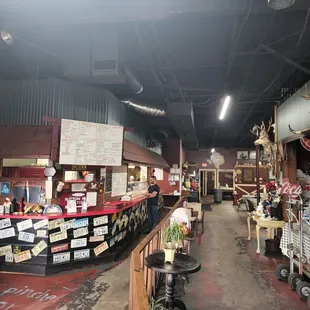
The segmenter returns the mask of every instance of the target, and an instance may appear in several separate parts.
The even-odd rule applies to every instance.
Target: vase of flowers
[[[168,262],[173,263],[174,261],[176,250],[180,247],[180,243],[182,243],[184,238],[184,231],[182,227],[182,226],[175,222],[168,226],[166,228],[163,232],[162,239],[163,249],[165,253],[165,262]]]

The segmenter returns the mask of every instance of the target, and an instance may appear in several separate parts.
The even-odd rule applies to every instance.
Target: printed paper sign
[[[108,234],[108,227],[107,225],[105,226],[98,227],[93,229],[94,235],[94,236],[98,236]]]
[[[32,228],[32,220],[30,219],[26,220],[25,220],[18,223],[17,224],[18,231],[22,231],[27,229]]]
[[[64,232],[59,232],[51,234],[50,237],[50,242],[53,243],[58,241],[63,240],[68,238],[67,233],[67,231],[62,231]]]
[[[108,222],[108,216],[106,215],[104,216],[98,217],[93,219],[93,222],[94,226],[98,226],[100,225],[107,224]]]
[[[62,244],[55,246],[51,247],[51,253],[54,254],[52,253],[57,253],[63,251],[68,250],[68,244]]]
[[[88,232],[88,227],[83,227],[75,230],[73,230],[73,234],[74,238],[78,238],[82,236],[88,235],[89,231]]]
[[[8,254],[12,254],[12,247],[11,245],[8,245],[0,247],[0,256],[4,256]]]
[[[30,250],[27,250],[25,251],[19,253],[15,254],[14,253],[14,257],[15,263],[19,263],[23,261],[29,260],[31,259],[31,255]]]
[[[89,242],[100,242],[104,241],[104,237],[103,235],[101,236],[90,236],[89,238]]]
[[[102,243],[95,248],[94,247],[94,252],[96,256],[97,256],[108,249],[109,247],[107,242],[106,241]]]
[[[32,243],[34,242],[35,234],[33,233],[29,233],[21,231],[20,233],[19,231],[18,240],[27,242]]]
[[[75,220],[71,220],[67,221],[61,224],[60,227],[61,231],[65,231],[71,229],[73,226],[73,221]]]
[[[72,239],[71,242],[71,248],[85,247],[87,244],[87,238],[81,238],[79,239]]]
[[[3,239],[13,237],[15,236],[15,231],[13,227],[9,228],[1,230],[0,231],[0,239]]]
[[[43,227],[48,225],[48,220],[46,219],[39,221],[34,224],[33,225],[34,229],[37,230]]]
[[[14,257],[13,253],[8,253],[10,254],[6,254],[5,257],[5,262],[13,263],[14,261]]]
[[[0,229],[6,228],[11,226],[11,220],[8,218],[0,220]]]
[[[32,250],[31,250],[34,255],[37,256],[44,250],[47,248],[47,243],[43,240],[41,240],[35,247],[34,246]]]
[[[58,228],[59,228],[62,223],[64,223],[64,218],[60,218],[62,219],[58,219],[50,221],[49,221],[48,225],[48,229],[51,230]]]
[[[54,264],[59,263],[70,261],[70,252],[63,252],[65,253],[54,254],[53,257],[53,262]]]
[[[80,250],[74,251],[74,260],[78,260],[88,258],[90,257],[90,249],[86,249],[84,250]]]
[[[46,237],[47,233],[47,231],[45,230],[37,230],[37,237]]]
[[[84,218],[80,219],[75,219],[73,222],[73,229],[79,228],[82,227],[88,226],[88,218]]]

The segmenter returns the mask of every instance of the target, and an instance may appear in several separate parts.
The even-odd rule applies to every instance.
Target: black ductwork
[[[199,146],[198,145],[198,141],[195,128],[194,119],[193,107],[192,103],[176,102],[168,103],[167,110],[167,115],[170,121],[178,135],[182,141],[184,146],[188,150],[197,150]]]

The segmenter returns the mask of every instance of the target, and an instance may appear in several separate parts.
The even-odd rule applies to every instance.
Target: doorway
[[[199,189],[199,193],[200,199],[208,195],[213,195],[214,189],[216,186],[216,178],[217,174],[216,173],[216,169],[200,169],[199,172],[199,185],[200,185]]]

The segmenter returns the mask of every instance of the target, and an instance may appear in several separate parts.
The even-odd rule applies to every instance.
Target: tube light
[[[230,96],[226,96],[220,115],[219,119],[221,120],[224,119],[226,112],[230,102],[231,98]]]
[[[215,151],[215,149],[213,147],[211,150],[211,153],[214,153]]]

